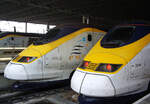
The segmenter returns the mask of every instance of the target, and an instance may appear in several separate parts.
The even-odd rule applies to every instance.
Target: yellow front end
[[[33,45],[33,44],[31,45],[26,49],[20,53],[16,59],[12,60],[12,62],[19,63],[21,62],[18,62],[19,59],[24,56],[31,57],[36,57],[36,59],[41,58],[39,57],[43,56],[52,50],[58,47],[64,43],[70,40],[83,33],[89,31],[99,32],[103,32],[106,33],[103,31],[99,30],[95,28],[85,28],[81,29],[72,33],[68,34],[68,35],[58,39],[58,40],[53,41],[46,44],[38,45]],[[26,64],[28,64],[27,62]]]
[[[84,59],[83,63],[80,64],[72,78],[71,83],[71,88],[78,93],[79,93],[83,94],[87,96],[100,97],[110,97],[118,95],[116,94],[119,93],[124,93],[127,89],[129,91],[127,88],[126,90],[123,88],[126,88],[128,84],[126,84],[123,82],[123,78],[127,77],[126,76],[122,74],[125,73],[122,71],[121,73],[121,70],[125,70],[125,68],[124,67],[136,56],[145,46],[149,44],[150,40],[150,34],[147,34],[147,35],[140,39],[130,44],[125,45],[121,47],[113,48],[103,48],[101,45],[101,41],[100,39],[97,43],[86,56]],[[113,66],[115,66],[116,69],[112,70],[109,70]],[[103,70],[100,68],[104,68],[104,66],[107,70]],[[124,92],[123,91],[122,89],[124,89]]]
[[[93,63],[97,64],[97,66],[102,63],[115,64],[122,64],[120,68],[114,72],[105,72],[95,71],[96,67],[94,69],[88,68],[91,66],[88,66],[86,69],[78,68],[80,70],[90,72],[102,73],[109,74],[114,74],[118,72],[120,70],[131,60],[147,45],[150,41],[150,34],[147,35],[139,40],[130,44],[120,47],[116,48],[104,48],[102,47],[100,42],[101,40],[97,42],[97,43],[91,50],[84,59],[84,61],[88,61],[91,62],[88,64]]]
[[[59,73],[63,70],[59,70],[58,68],[60,66],[58,65],[57,65],[58,67],[53,68],[51,67],[52,65],[53,67],[52,61],[56,63],[61,61],[58,60],[57,62],[56,60],[47,61],[49,65],[49,68],[48,67],[46,71],[45,65],[46,67],[46,55],[49,54],[51,55],[47,56],[49,59],[54,56],[56,55],[59,56],[54,59],[60,59],[61,55],[54,50],[59,47],[61,49],[60,47],[65,43],[66,43],[71,40],[82,34],[86,32],[92,32],[90,31],[99,32],[105,32],[100,30],[99,30],[95,28],[83,28],[78,30],[65,35],[66,36],[63,36],[53,40],[50,39],[45,42],[47,43],[44,43],[44,40],[42,40],[38,43],[40,44],[34,44],[30,45],[27,49],[24,50],[9,63],[5,69],[5,70],[4,74],[6,78],[16,80],[33,80],[46,79],[46,80],[51,78],[56,79],[59,71]],[[60,35],[62,34],[57,34]],[[74,43],[72,46],[73,47]],[[69,54],[71,53],[66,53]],[[55,74],[50,74],[53,73]],[[49,35],[51,35],[50,33]],[[51,65],[50,67],[50,63]],[[54,69],[56,68],[56,70]]]

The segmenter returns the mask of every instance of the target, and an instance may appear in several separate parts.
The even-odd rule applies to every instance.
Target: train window
[[[44,35],[40,38],[32,43],[35,45],[40,45],[48,43],[49,41],[56,37],[56,36],[59,32],[61,30],[57,28],[53,28],[55,29],[50,29],[52,30],[48,31],[48,33]]]
[[[90,34],[89,33],[87,37],[88,41],[92,41],[92,35]]]
[[[113,48],[125,45],[127,43],[132,39],[134,30],[136,28],[132,27],[119,27],[121,28],[117,28],[113,30],[106,35],[101,42],[101,46],[105,48]]]
[[[47,34],[43,35],[43,37],[33,42],[34,45],[40,45],[45,44],[58,39],[71,33],[77,30],[77,28],[54,28],[50,30]]]

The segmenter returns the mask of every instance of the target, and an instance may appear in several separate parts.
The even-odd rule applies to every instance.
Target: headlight
[[[106,72],[113,72],[120,68],[122,64],[108,64],[103,63],[99,64],[99,65],[96,69],[95,71]]]
[[[31,62],[37,58],[38,57],[31,57],[23,56],[22,58],[17,61],[20,62],[24,62],[28,63]]]
[[[88,61],[83,61],[79,66],[79,68],[86,69],[88,66],[90,62]]]

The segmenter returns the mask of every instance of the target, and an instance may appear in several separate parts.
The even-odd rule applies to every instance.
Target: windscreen
[[[134,29],[133,25],[132,27],[122,27],[116,28],[111,31],[106,35],[105,36],[101,42],[101,46],[105,48],[113,48],[122,46],[128,43],[132,39],[135,27]]]
[[[48,33],[44,35],[40,38],[32,43],[35,45],[40,45],[48,43],[49,41],[56,37],[57,34],[59,33],[60,29],[54,28],[55,29],[51,29]]]
[[[77,28],[54,28],[49,31],[48,32],[48,33],[44,35],[39,39],[38,40],[33,42],[34,45],[40,45],[45,44],[58,39],[71,33],[77,30]]]

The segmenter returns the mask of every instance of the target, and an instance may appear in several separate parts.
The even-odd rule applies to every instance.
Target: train
[[[72,77],[71,82],[71,88],[76,92],[82,95],[92,97],[111,97],[124,96],[136,94],[145,91],[150,88],[150,63],[149,65],[150,59],[150,25],[146,24],[123,24],[115,27],[108,32],[107,33],[102,39],[100,39],[84,58],[82,63],[78,66]]]
[[[6,32],[8,31],[2,32],[1,30],[0,35],[0,84],[1,82],[0,86],[0,90],[6,89],[10,87],[14,82],[15,84],[15,81],[6,79],[5,77],[4,79],[4,70],[6,66],[9,62],[11,60],[18,54],[28,46],[35,40],[39,38],[45,34],[31,33],[15,32]]]
[[[42,36],[43,34],[34,33],[30,33],[14,32],[0,32],[0,73],[3,73],[5,67],[12,58],[18,54],[33,42],[33,40],[35,40]]]
[[[48,31],[48,33],[43,37],[35,42],[19,54],[12,60],[9,63],[6,67],[4,71],[4,77],[5,77],[12,80],[16,80],[20,82],[42,82],[53,81],[64,80],[70,78],[72,74],[82,60],[83,58],[96,42],[102,37],[103,37],[106,32],[96,28],[90,27],[70,27],[65,26],[67,27],[56,27]]]

